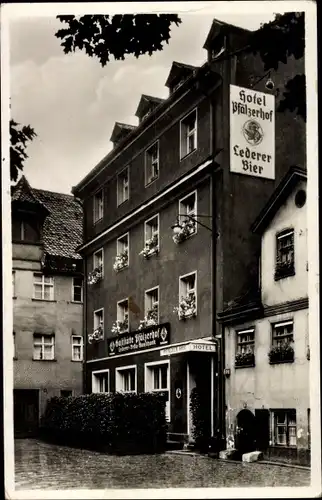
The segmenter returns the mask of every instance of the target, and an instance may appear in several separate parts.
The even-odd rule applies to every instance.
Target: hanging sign
[[[275,179],[275,96],[261,92],[233,85],[230,85],[230,170],[231,172],[270,179]]]

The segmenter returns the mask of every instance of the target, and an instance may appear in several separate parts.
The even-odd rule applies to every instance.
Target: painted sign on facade
[[[170,324],[168,323],[161,324],[149,327],[143,330],[131,333],[119,335],[108,340],[108,355],[111,356],[153,348],[170,344]]]
[[[216,352],[217,349],[216,344],[194,343],[193,341],[188,343],[179,345],[171,346],[160,351],[160,356],[167,356],[184,352],[198,351],[199,352]]]
[[[230,171],[236,173],[271,179],[275,179],[275,96],[261,92],[233,85],[230,85]]]

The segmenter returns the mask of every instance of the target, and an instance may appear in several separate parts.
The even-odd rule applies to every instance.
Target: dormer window
[[[38,221],[33,221],[30,219],[14,219],[12,223],[12,237],[14,242],[35,243],[39,243],[41,238],[40,229],[40,225]]]
[[[174,85],[172,89],[172,92],[174,92],[184,83],[185,79],[182,79]]]

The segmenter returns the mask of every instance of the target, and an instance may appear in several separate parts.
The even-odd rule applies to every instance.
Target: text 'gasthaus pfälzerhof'
[[[236,173],[272,179],[275,179],[275,96],[233,85],[230,85],[230,171]]]

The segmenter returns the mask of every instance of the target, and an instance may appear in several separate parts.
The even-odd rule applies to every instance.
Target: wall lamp
[[[212,232],[212,229],[203,223],[198,220],[197,221],[197,217],[213,218],[209,215],[194,215],[194,216],[187,214],[178,214],[176,222],[171,228],[174,232],[174,234],[178,234],[181,232],[182,226],[179,219],[180,217],[184,217],[187,218],[195,223],[197,223],[208,230]]]
[[[250,78],[250,87],[253,88],[260,82],[266,78],[267,78],[267,80],[265,84],[266,89],[270,91],[272,91],[274,89],[275,85],[274,81],[271,78],[271,71],[266,72],[264,75],[257,78],[254,77],[254,75],[251,75]],[[277,96],[279,92],[279,88],[275,90],[275,95]]]

